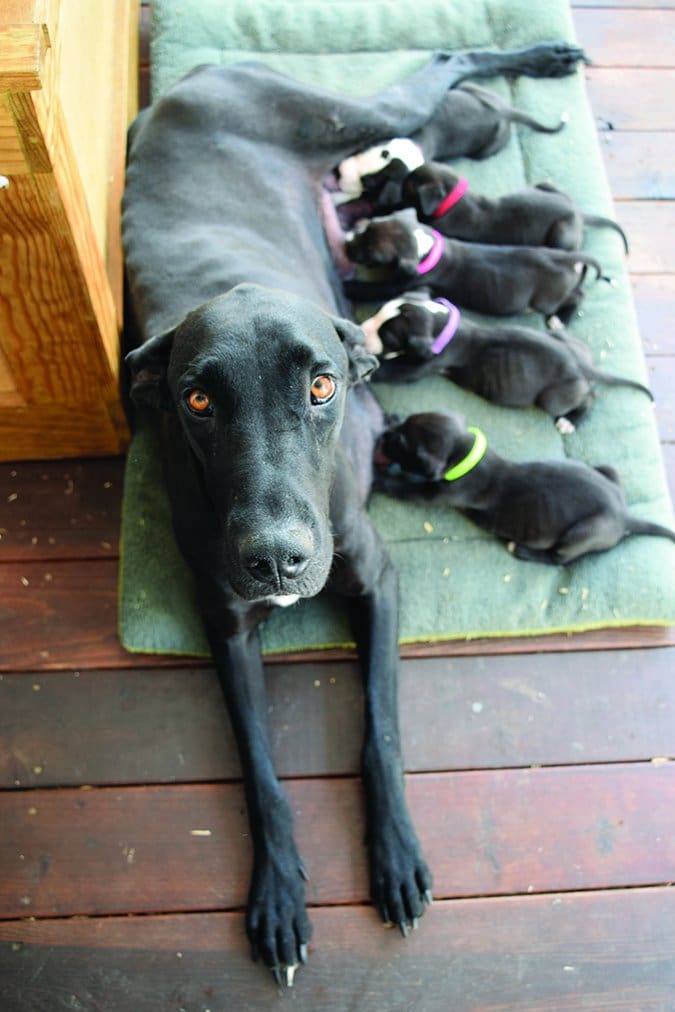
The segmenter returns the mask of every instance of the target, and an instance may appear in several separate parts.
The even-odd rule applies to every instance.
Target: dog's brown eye
[[[190,392],[187,396],[187,402],[190,409],[197,414],[205,414],[210,407],[210,401],[208,395],[201,390],[195,389]]]
[[[326,375],[318,375],[313,381],[310,390],[311,396],[313,403],[325,403],[333,397],[336,389],[336,385],[333,379]]]

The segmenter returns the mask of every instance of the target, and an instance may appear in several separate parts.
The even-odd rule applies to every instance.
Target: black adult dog
[[[596,259],[581,251],[566,251],[542,247],[489,245],[445,238],[436,230],[410,219],[408,211],[394,215],[373,219],[359,227],[349,236],[345,246],[347,257],[355,264],[385,270],[385,281],[349,280],[348,289],[353,297],[366,300],[376,298],[386,291],[385,298],[409,288],[428,286],[434,295],[445,297],[465,308],[500,316],[511,315],[531,309],[548,317],[555,315],[564,323],[571,318],[583,299],[582,281],[588,266],[594,267],[598,278],[602,276],[602,268]]]
[[[403,423],[392,426],[383,433],[374,451],[383,490],[398,497],[441,501],[462,511],[468,518],[504,542],[518,559],[558,565],[568,564],[588,554],[608,550],[629,534],[663,536],[675,542],[675,531],[629,514],[618,473],[610,466],[591,467],[582,462],[569,460],[532,461],[519,463],[506,460],[489,447],[482,431],[467,426],[463,416],[455,412],[442,413],[428,412],[409,416]]]
[[[349,310],[325,235],[322,179],[344,158],[388,137],[430,129],[443,117],[447,89],[468,77],[499,73],[559,76],[571,72],[583,54],[573,46],[546,43],[513,53],[439,54],[408,80],[370,99],[341,97],[294,82],[256,63],[197,68],[132,125],[123,213],[123,235],[132,308],[144,345],[128,355],[133,399],[161,410],[164,460],[177,540],[195,575],[204,622],[240,752],[254,855],[246,923],[254,957],[260,955],[277,979],[291,983],[296,965],[306,960],[310,928],[304,905],[303,869],[293,837],[291,813],[275,776],[265,724],[264,682],[257,627],[273,606],[329,587],[348,598],[365,682],[366,728],[362,757],[372,897],[382,917],[408,931],[430,898],[431,881],[405,804],[397,709],[397,576],[364,511],[372,477],[372,449],[382,422],[380,410],[363,380],[377,362],[363,351],[361,330],[344,318]]]
[[[627,238],[618,223],[606,217],[582,213],[569,196],[549,183],[543,183],[494,199],[473,191],[465,179],[439,162],[426,162],[408,174],[402,183],[402,206],[415,208],[419,221],[431,224],[447,237],[487,244],[544,246],[565,250],[576,250],[581,247],[584,227],[589,225],[610,227],[621,236],[626,254],[628,250]]]
[[[386,304],[373,316],[361,323],[367,350],[381,357],[381,364],[371,378],[380,382],[409,383],[427,376],[440,373],[459,385],[494,403],[510,407],[537,406],[552,416],[561,434],[570,434],[595,401],[593,383],[636,389],[653,399],[650,391],[637,381],[621,378],[595,367],[588,346],[563,329],[543,331],[502,322],[485,326],[469,321],[448,300],[431,300],[427,293],[411,292]]]

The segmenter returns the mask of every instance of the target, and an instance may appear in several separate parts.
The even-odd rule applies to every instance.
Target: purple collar
[[[433,238],[433,244],[428,254],[419,262],[417,270],[419,275],[426,274],[435,268],[440,260],[444,250],[444,240],[442,235],[436,230],[432,228]]]
[[[454,336],[458,327],[460,320],[460,311],[454,304],[443,298],[438,298],[433,300],[448,310],[449,314],[448,320],[441,331],[435,339],[431,346],[431,351],[435,354],[439,354],[447,345]]]

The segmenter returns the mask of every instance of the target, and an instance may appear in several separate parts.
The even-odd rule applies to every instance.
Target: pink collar
[[[448,310],[449,314],[448,320],[441,331],[435,339],[431,346],[431,350],[433,354],[439,354],[447,345],[454,336],[458,327],[460,320],[460,311],[454,304],[443,298],[438,298],[434,300]]]
[[[426,274],[435,268],[440,260],[444,250],[444,241],[443,237],[437,230],[433,229],[433,244],[428,254],[419,262],[417,270],[419,275]]]
[[[439,205],[433,213],[432,217],[436,219],[442,216],[454,206],[464,195],[468,189],[469,183],[465,177],[460,177],[455,186]]]

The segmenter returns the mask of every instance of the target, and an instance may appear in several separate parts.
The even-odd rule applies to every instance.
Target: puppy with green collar
[[[469,519],[507,544],[510,551],[520,559],[558,565],[567,564],[588,554],[610,549],[629,534],[663,536],[675,542],[675,531],[629,514],[618,473],[610,466],[592,467],[572,459],[519,462],[508,461],[489,447],[486,436],[476,427],[468,427],[461,413],[418,413],[384,431],[376,445],[374,460],[380,489],[396,497],[441,501],[462,511]]]

